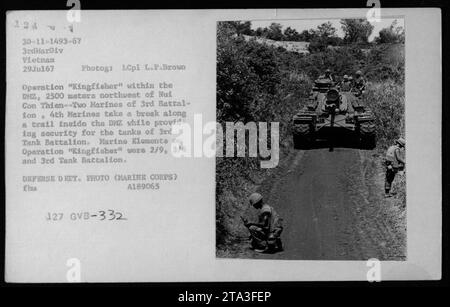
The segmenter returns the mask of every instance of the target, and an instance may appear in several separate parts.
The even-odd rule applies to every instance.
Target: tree
[[[309,42],[314,39],[315,34],[311,32],[313,30],[303,30],[299,35],[299,41],[304,41]]]
[[[368,43],[368,39],[372,32],[374,27],[372,24],[365,19],[341,19],[341,26],[344,33],[344,42],[349,43]]]
[[[271,98],[276,92],[277,87],[280,82],[280,74],[276,55],[273,48],[267,46],[253,41],[248,42],[242,39],[234,39],[229,33],[229,23],[218,23],[217,42],[217,118],[218,122],[223,122],[224,119],[237,121],[241,120],[245,122],[250,121],[256,121],[254,117],[255,114],[253,105],[259,96],[266,95],[269,102]]]
[[[267,34],[267,38],[270,39],[279,41],[283,39],[283,35],[282,28],[281,24],[277,23],[271,23],[271,24],[268,29]]]
[[[265,37],[267,32],[267,28],[258,27],[255,31],[255,35],[261,37]]]
[[[394,20],[390,26],[390,27],[382,29],[379,33],[379,36],[375,38],[375,42],[378,44],[391,43],[404,43],[405,35],[403,27],[397,26],[397,20]]]
[[[224,26],[231,30],[235,33],[237,34],[254,35],[254,31],[251,28],[251,22],[249,21],[241,22],[243,21],[228,21],[224,22],[221,22],[222,26]]]
[[[336,30],[331,23],[332,22],[327,22],[322,24],[317,27],[317,34],[322,40],[326,40],[331,37],[335,37],[336,35]]]
[[[239,22],[237,26],[237,30],[238,34],[253,35],[254,35],[254,31],[251,28],[251,23],[250,21],[246,21],[244,22]]]
[[[257,36],[263,37],[269,39],[280,41],[283,40],[284,37],[281,24],[277,23],[271,23],[272,24],[268,27],[263,28],[259,27],[258,27],[254,33]]]
[[[300,39],[300,35],[296,30],[291,28],[292,27],[287,27],[284,31],[284,40],[289,41],[299,41]]]
[[[336,34],[337,30],[333,26],[331,22],[327,22],[318,26],[317,29],[310,29],[308,33],[309,33],[309,40],[310,44],[308,48],[311,53],[324,51],[329,45],[335,46],[340,44],[341,39]]]

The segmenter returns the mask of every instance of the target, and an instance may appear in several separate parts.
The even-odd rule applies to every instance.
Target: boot
[[[391,194],[389,189],[385,189],[385,197],[387,198],[392,196],[392,194]]]

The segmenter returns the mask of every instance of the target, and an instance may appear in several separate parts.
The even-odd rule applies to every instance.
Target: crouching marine
[[[253,193],[249,199],[249,204],[259,211],[258,214],[258,220],[255,222],[249,222],[246,218],[242,217],[241,218],[245,226],[250,231],[251,248],[257,252],[274,253],[283,250],[282,244],[280,236],[283,230],[282,220],[272,206],[264,203],[262,195],[258,193]]]

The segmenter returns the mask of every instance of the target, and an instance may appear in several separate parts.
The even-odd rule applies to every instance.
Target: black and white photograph
[[[279,147],[276,152],[278,165],[262,169],[259,164],[260,156],[234,157],[217,157],[216,174],[216,239],[217,257],[234,258],[322,260],[358,260],[371,259],[403,261],[407,259],[406,197],[405,124],[405,28],[402,16],[371,22],[364,18],[281,20],[221,21],[217,23],[217,117],[219,123],[243,123],[242,130],[250,130],[252,123],[279,122]],[[249,132],[247,142],[242,144],[249,152],[255,135]]]

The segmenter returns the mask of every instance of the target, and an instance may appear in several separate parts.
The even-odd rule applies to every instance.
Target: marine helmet
[[[262,201],[263,198],[261,194],[257,193],[252,193],[249,198],[249,202],[252,206],[256,204],[261,201]]]
[[[405,139],[401,137],[402,138],[400,138],[397,140],[396,141],[397,144],[403,147],[404,147],[406,143]]]

